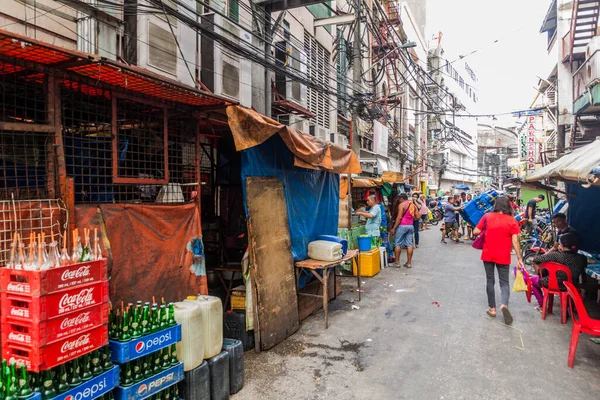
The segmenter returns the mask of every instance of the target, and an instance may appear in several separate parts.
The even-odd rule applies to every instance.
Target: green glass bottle
[[[131,366],[131,362],[127,362],[124,366],[121,373],[121,380],[120,385],[126,387],[131,386],[133,383],[132,371]]]
[[[17,400],[17,390],[16,383],[13,381],[12,374],[14,362],[13,362],[10,367],[7,366],[5,377],[5,381],[6,393],[5,400]]]
[[[81,375],[81,371],[78,358],[75,358],[72,362],[71,366],[72,370],[70,376],[68,380],[69,386],[72,388],[78,386],[82,383]]]
[[[179,362],[177,355],[177,351],[176,344],[172,344],[170,347],[170,365],[173,366],[178,364]]]
[[[168,325],[169,327],[174,326],[177,324],[175,319],[174,312],[174,303],[169,303],[168,310]]]
[[[112,390],[108,392],[105,396],[106,397],[105,400],[114,400],[114,394]]]
[[[143,336],[147,335],[151,333],[150,318],[149,312],[150,310],[148,305],[146,303],[143,308],[141,320],[140,324],[141,328],[141,335]]]
[[[90,354],[87,354],[80,358],[81,362],[81,378],[83,382],[87,381],[93,377],[93,375],[91,371],[91,359],[89,355]]]
[[[131,337],[134,338],[138,338],[142,336],[141,332],[141,328],[139,322],[139,312],[138,308],[134,308],[133,315],[131,321]]]
[[[46,370],[43,374],[42,394],[43,400],[48,400],[54,398],[57,394],[55,389],[52,374],[53,376],[52,370]]]
[[[29,378],[27,375],[27,367],[23,365],[21,365],[21,377],[19,380],[19,393],[18,395],[19,399],[25,399],[29,397],[33,396],[33,390],[30,385]]]
[[[161,362],[162,368],[164,370],[170,368],[171,365],[170,348],[168,347],[161,349],[162,364]]]
[[[38,392],[41,393],[43,384],[42,383],[43,374],[40,372],[41,373],[36,373],[30,372],[29,375],[30,382],[30,386],[34,392]]]
[[[129,314],[126,310],[123,314],[123,317],[121,327],[121,332],[119,340],[122,342],[126,342],[130,340],[131,340],[131,335],[129,330],[130,326],[129,319]]]
[[[172,391],[172,399],[175,400],[179,400],[179,394],[178,385],[176,384],[171,387]]]
[[[144,379],[144,375],[142,371],[142,362],[141,358],[139,358],[134,361],[133,370],[133,379],[134,383],[138,383]]]
[[[0,400],[3,400],[6,394],[5,379],[6,364],[6,360],[2,360],[1,366],[0,369]]]
[[[97,376],[103,373],[103,368],[101,364],[101,358],[100,351],[96,350],[92,352],[91,359],[91,371],[93,376]]]
[[[69,390],[68,376],[67,369],[65,364],[61,364],[59,368],[59,379],[58,383],[57,390],[56,390],[58,394],[61,394]]]
[[[163,391],[163,399],[166,400],[171,400],[172,398],[171,388],[170,387],[164,390]]]
[[[151,333],[154,333],[159,331],[160,330],[159,319],[159,315],[158,308],[154,306],[151,308],[150,325],[150,329]]]
[[[159,318],[159,330],[167,329],[168,325],[168,311],[165,305],[161,303],[160,307]]]
[[[144,378],[148,378],[152,376],[153,374],[153,368],[151,354],[141,357],[142,368],[142,372],[144,376]]]
[[[103,359],[102,365],[103,371],[107,371],[113,368],[114,365],[111,358],[110,348],[108,344],[103,348],[102,361]]]
[[[160,355],[160,351],[157,351],[151,354],[153,354],[153,374],[156,374],[162,371],[162,358]]]
[[[109,316],[109,336],[111,340],[118,340],[119,336],[118,327],[118,320],[117,316],[116,311],[111,309]]]

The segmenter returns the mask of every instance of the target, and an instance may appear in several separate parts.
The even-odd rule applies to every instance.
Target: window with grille
[[[330,104],[329,97],[325,92],[329,86],[329,65],[330,53],[321,45],[306,31],[304,33],[304,49],[307,56],[307,76],[308,80],[317,84],[318,88],[307,87],[307,99],[308,109],[318,116],[310,120],[310,121],[328,129],[330,128]]]

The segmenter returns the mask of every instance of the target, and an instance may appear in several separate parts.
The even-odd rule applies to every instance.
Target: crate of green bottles
[[[155,304],[151,305],[138,302],[137,305],[129,304],[127,309],[123,308],[111,313],[109,327],[109,344],[113,362],[122,364],[173,345],[181,340],[181,325],[177,324],[174,318],[174,306],[171,302],[168,306],[163,303],[159,306]]]
[[[120,370],[119,366],[114,365],[110,357],[108,345],[105,347],[63,364],[35,375],[36,388],[42,395],[42,400],[91,400],[110,393],[119,383],[120,377]]]
[[[6,360],[2,360],[2,365],[0,369],[0,398],[5,399],[10,399],[14,400],[18,399],[37,400],[41,400],[41,394],[35,391],[36,384],[36,374],[29,373],[24,365],[19,366],[13,361],[9,366]]]
[[[138,400],[150,397],[177,383],[184,378],[183,363],[178,361],[174,345],[170,348],[165,348],[129,362],[121,366],[121,383],[115,390],[115,400]]]

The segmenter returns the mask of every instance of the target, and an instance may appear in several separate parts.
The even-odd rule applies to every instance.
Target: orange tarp
[[[114,305],[122,301],[126,303],[139,300],[148,301],[154,296],[158,299],[164,297],[167,302],[178,301],[189,295],[207,293],[206,276],[198,277],[190,272],[191,254],[186,249],[186,245],[190,239],[201,234],[200,217],[196,204],[175,205],[101,204],[99,214],[97,206],[77,206],[75,212],[76,226],[81,229],[98,227],[103,234],[105,255],[109,259],[110,299]]]
[[[295,166],[311,169],[321,169],[330,171],[340,174],[358,174],[362,172],[358,159],[350,149],[346,149],[329,142],[320,140],[293,127],[286,126],[255,111],[238,106],[229,106],[227,112],[229,125],[238,151],[244,150],[262,143],[275,134],[278,133],[290,151],[295,155]]]
[[[385,182],[387,182],[391,184],[396,183],[400,183],[404,182],[404,178],[402,173],[398,172],[388,171],[383,171],[381,179]]]

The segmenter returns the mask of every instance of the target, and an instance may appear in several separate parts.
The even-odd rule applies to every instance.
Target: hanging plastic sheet
[[[99,226],[103,234],[104,248],[109,248],[110,297],[112,302],[134,302],[140,299],[147,301],[153,296],[157,298],[163,297],[168,301],[177,301],[191,294],[207,293],[206,276],[197,276],[189,270],[193,260],[192,253],[186,250],[187,243],[200,235],[200,217],[197,204],[168,205],[101,204],[99,214],[96,207],[77,206],[75,212],[76,225],[81,229]]]
[[[339,211],[339,175],[334,173],[320,170],[307,169],[294,166],[294,156],[288,149],[279,135],[273,135],[260,145],[252,147],[242,152],[242,179],[244,183],[249,176],[271,176],[280,177],[284,186],[288,214],[293,260],[302,260],[308,258],[307,248],[309,242],[315,240],[318,235],[337,235]],[[246,197],[244,184],[244,199]]]
[[[600,199],[600,187],[594,186],[587,189],[578,184],[571,183],[567,185],[567,189],[569,205],[568,212],[569,225],[578,231],[581,237],[582,250],[595,254],[600,254],[600,224],[597,222],[600,221],[600,207],[598,207],[598,199]]]

